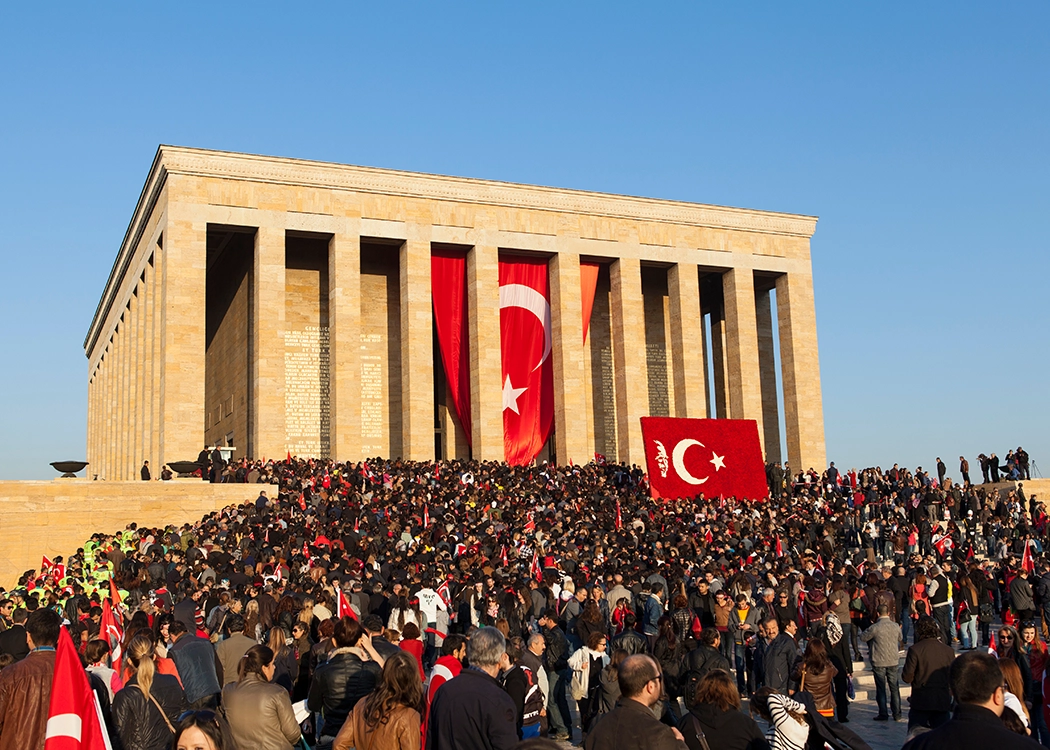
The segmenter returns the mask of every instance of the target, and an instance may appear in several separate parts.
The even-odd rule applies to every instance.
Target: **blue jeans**
[[[736,671],[738,691],[743,695],[746,694],[747,677],[746,666],[746,646],[742,644],[734,644],[734,660]]]
[[[973,648],[979,645],[977,631],[977,618],[972,616],[967,622],[960,624],[962,648],[967,649]]]
[[[901,620],[902,642],[907,644],[908,638],[912,628],[912,619],[909,613],[905,612],[902,616]]]
[[[550,684],[550,693],[547,698],[547,711],[549,727],[552,734],[563,733],[571,735],[571,713],[568,702],[567,690],[571,680],[572,672],[571,668],[552,674],[553,679]]]
[[[1050,747],[1050,729],[1047,725],[1043,711],[1043,697],[1038,694],[1033,696],[1031,715],[1032,725],[1031,729],[1032,733],[1031,738],[1037,741],[1045,747]]]
[[[872,667],[876,685],[876,698],[879,716],[890,716],[892,711],[893,718],[899,718],[901,714],[900,693],[898,679],[898,666],[888,667]],[[887,691],[889,695],[889,712],[887,708]]]

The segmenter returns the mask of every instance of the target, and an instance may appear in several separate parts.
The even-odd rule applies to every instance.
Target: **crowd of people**
[[[952,706],[978,705],[1023,743],[1050,745],[1042,700],[1047,649],[1042,640],[1050,614],[1050,569],[1042,555],[1048,519],[1044,506],[1021,487],[1005,493],[969,483],[951,481],[938,458],[936,475],[901,468],[793,473],[786,467],[767,466],[770,494],[759,501],[702,497],[654,503],[642,469],[600,461],[585,465],[513,467],[502,463],[373,461],[351,464],[291,459],[219,466],[212,479],[259,483],[259,499],[210,514],[196,523],[95,534],[77,551],[23,575],[14,589],[0,591],[0,747],[43,748],[56,642],[63,626],[81,654],[114,747],[126,750],[262,748],[529,748],[579,736],[584,747],[742,749],[868,746],[848,727],[853,663],[866,658],[875,674],[879,721],[903,720],[898,678],[912,685],[908,730],[925,749],[965,716],[987,718],[976,709],[951,716]],[[1012,472],[1028,473],[1028,456],[1019,449],[1007,460]],[[910,645],[902,674],[898,669],[900,645]]]

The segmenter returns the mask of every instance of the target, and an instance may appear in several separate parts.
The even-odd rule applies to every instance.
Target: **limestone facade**
[[[548,258],[555,382],[555,429],[545,454],[561,462],[587,462],[596,453],[635,464],[644,462],[639,416],[755,418],[769,460],[787,459],[793,470],[824,467],[825,453],[810,246],[814,217],[204,150],[161,146],[154,162],[84,343],[89,365],[88,474],[109,480],[134,480],[144,459],[156,473],[169,461],[194,459],[204,445],[233,444],[238,454],[271,459],[289,453],[352,460],[378,455],[421,460],[442,457],[503,458],[498,271],[501,255],[524,254]],[[434,246],[461,248],[466,256],[472,421],[470,442],[452,407],[433,328],[429,255]],[[582,337],[582,262],[600,265],[587,338]]]

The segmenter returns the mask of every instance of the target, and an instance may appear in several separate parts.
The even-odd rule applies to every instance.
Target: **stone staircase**
[[[876,693],[875,678],[869,664],[865,661],[853,661],[853,679],[855,695],[853,704],[865,701],[875,702]],[[901,698],[902,709],[906,714],[907,708],[907,698],[910,694],[910,686],[900,682],[898,672],[898,680]],[[899,655],[899,670],[904,664],[905,650],[900,650]]]

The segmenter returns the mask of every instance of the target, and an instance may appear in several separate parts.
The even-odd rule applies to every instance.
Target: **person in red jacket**
[[[403,650],[411,654],[415,659],[419,669],[421,681],[425,681],[425,675],[422,663],[424,643],[421,639],[421,633],[418,626],[412,622],[407,622],[402,632],[402,638],[398,646]]]

